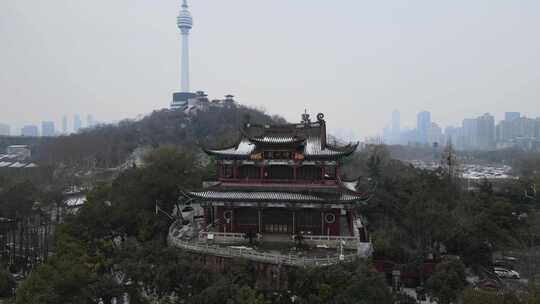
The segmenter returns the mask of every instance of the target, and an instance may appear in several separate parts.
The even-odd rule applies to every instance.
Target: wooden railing
[[[198,237],[200,241],[213,240],[217,242],[227,242],[225,243],[240,242],[247,241],[246,237],[244,233],[238,233],[216,232],[210,232],[200,231]],[[209,239],[209,235],[211,236]]]
[[[339,248],[342,244],[344,248],[358,250],[359,256],[369,256],[372,250],[370,242],[360,242],[358,238],[353,236],[338,236],[316,235],[303,235],[303,241],[309,244],[316,245],[326,245],[330,248]],[[200,231],[198,237],[198,242],[205,242],[227,244],[236,244],[245,243],[249,242],[244,233],[216,232],[210,232]]]
[[[311,245],[327,246],[330,248],[338,248],[342,246],[343,248],[356,250],[360,242],[358,238],[354,236],[340,236],[318,235],[302,235],[303,241]]]
[[[295,179],[291,177],[290,179],[274,179],[266,177],[264,178],[257,177],[251,178],[227,178],[221,177],[218,181],[227,182],[240,182],[246,184],[273,184],[271,183],[280,184],[301,184],[318,186],[323,185],[337,185],[337,179]]]
[[[324,257],[301,257],[293,255],[285,255],[262,252],[248,248],[228,247],[224,247],[216,245],[212,245],[207,243],[198,243],[183,241],[177,238],[169,237],[169,243],[177,247],[188,251],[207,254],[229,258],[244,258],[265,263],[286,265],[290,266],[307,267],[326,266],[341,263],[352,262],[357,258],[357,254],[335,255]]]
[[[340,242],[338,241],[353,242],[359,242],[358,238],[354,236],[340,236],[320,235],[302,235],[303,240],[314,241],[333,241]]]

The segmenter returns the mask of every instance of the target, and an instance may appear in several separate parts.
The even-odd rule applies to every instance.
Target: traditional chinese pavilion
[[[356,212],[356,206],[367,198],[356,190],[356,183],[340,180],[340,161],[354,152],[359,144],[351,144],[340,146],[331,144],[327,141],[326,124],[323,113],[317,115],[317,120],[312,122],[307,114],[302,115],[301,124],[261,125],[245,124],[241,130],[241,138],[232,146],[215,149],[204,148],[205,153],[216,158],[219,181],[199,192],[191,192],[187,194],[203,207],[206,224],[216,233],[231,233],[256,234],[264,240],[292,240],[299,235],[306,239],[329,238],[337,239],[343,237],[361,242],[368,242],[365,228]]]

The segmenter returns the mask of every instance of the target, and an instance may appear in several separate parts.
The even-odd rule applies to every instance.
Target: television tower
[[[177,25],[181,33],[181,41],[182,45],[181,56],[181,92],[190,92],[189,79],[189,33],[193,25],[193,19],[188,9],[187,0],[183,0],[183,1],[179,15],[177,18]]]
[[[173,99],[171,104],[171,108],[174,109],[182,108],[188,105],[189,99],[195,98],[196,94],[190,92],[189,73],[189,33],[193,25],[193,19],[188,9],[187,0],[182,0],[181,8],[177,20],[177,25],[181,33],[181,42],[182,46],[181,49],[180,76],[181,83],[180,92],[173,93]]]

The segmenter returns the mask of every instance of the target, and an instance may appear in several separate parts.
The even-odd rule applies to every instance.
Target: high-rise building
[[[41,132],[41,136],[46,137],[50,137],[55,136],[55,126],[54,122],[50,121],[43,121],[42,124]]]
[[[93,127],[95,123],[92,115],[88,114],[90,115],[87,115],[87,128],[91,128]]]
[[[64,115],[62,119],[62,133],[64,134],[68,134],[68,119],[66,115]]]
[[[452,126],[447,126],[444,131],[444,134],[447,140],[450,140],[455,141],[459,137],[461,132],[461,128],[456,127]]]
[[[427,111],[422,111],[417,114],[417,141],[420,143],[427,143],[427,134],[428,130],[431,126],[431,113]]]
[[[451,142],[454,148],[460,150],[464,149],[463,148],[463,137],[462,132],[463,134],[462,128],[458,127],[457,127],[450,126],[446,127],[444,132],[445,144],[449,144]]]
[[[477,119],[468,118],[463,120],[462,125],[463,147],[463,149],[467,150],[471,150],[476,149],[477,145]]]
[[[511,120],[505,120],[501,121],[497,127],[497,141],[507,141],[512,140],[518,138],[534,138],[538,137],[538,120],[526,118],[527,117],[521,117]]]
[[[77,113],[75,116],[74,114],[73,126],[73,130],[74,132],[78,132],[82,127],[82,122],[80,117]]]
[[[525,117],[521,117],[519,118],[512,121],[512,122],[515,128],[515,135],[518,137],[528,138],[532,138],[536,137],[536,125],[537,121],[533,119],[530,119]]]
[[[476,119],[477,123],[477,147],[482,150],[490,150],[495,148],[495,121],[493,116],[487,113]]]
[[[21,130],[21,136],[32,137],[37,137],[38,135],[38,127],[34,125],[25,125]]]
[[[178,108],[186,106],[189,99],[193,98],[197,95],[190,92],[189,73],[189,33],[193,25],[193,19],[188,9],[187,0],[183,0],[180,12],[177,18],[177,25],[181,34],[181,52],[180,77],[181,81],[180,92],[173,93],[173,100],[171,104],[171,108]]]
[[[514,126],[514,121],[505,119],[498,124],[496,128],[496,140],[500,142],[511,140],[512,138],[516,137],[516,129]]]
[[[416,143],[417,139],[417,134],[416,129],[402,128],[401,134],[400,135],[401,143],[410,144]]]
[[[383,134],[382,138],[384,143],[387,144],[392,144],[392,131],[391,126],[387,125],[383,130]]]
[[[397,109],[392,112],[392,144],[398,144],[401,142],[400,139],[401,130],[400,121],[400,113]]]
[[[0,123],[0,136],[8,136],[12,135],[10,133],[10,126],[6,124]]]
[[[505,112],[505,121],[512,121],[521,117],[520,112]]]
[[[436,143],[436,144],[440,146],[444,144],[445,142],[441,127],[437,124],[432,122],[430,127],[428,128],[426,136],[427,142],[430,146]]]

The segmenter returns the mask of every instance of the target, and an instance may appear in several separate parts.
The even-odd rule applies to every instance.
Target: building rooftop
[[[326,124],[324,120],[324,115],[318,114],[316,122],[311,122],[308,115],[301,123],[295,124],[269,125],[255,125],[247,124],[240,130],[241,136],[234,145],[226,147],[212,148],[206,147],[202,149],[208,154],[225,159],[229,158],[236,159],[248,159],[251,155],[261,152],[266,148],[280,146],[295,147],[302,159],[310,160],[323,159],[335,159],[350,155],[356,150],[358,143],[352,143],[342,146],[331,145],[327,143]]]
[[[201,191],[188,192],[187,195],[198,200],[204,201],[221,202],[255,202],[274,203],[278,202],[283,203],[311,203],[315,204],[336,203],[351,204],[359,202],[363,202],[369,199],[367,195],[356,190],[357,181],[348,181],[344,182],[340,181],[331,183],[326,184],[313,184],[309,185],[301,183],[300,184],[260,183],[235,183],[219,182]]]
[[[34,163],[20,160],[21,156],[16,154],[0,154],[0,168],[35,168],[39,166]]]
[[[26,145],[12,145],[8,146],[8,148],[27,148],[30,146]]]
[[[249,201],[280,202],[322,202],[350,202],[362,199],[362,196],[358,195],[343,193],[336,193],[336,195],[330,195],[312,194],[292,192],[270,191],[260,192],[262,191],[204,191],[202,192],[190,192],[191,196],[199,199],[217,201]]]

